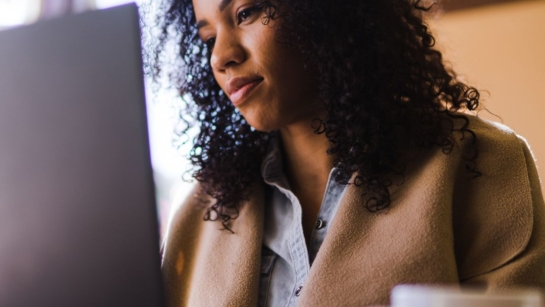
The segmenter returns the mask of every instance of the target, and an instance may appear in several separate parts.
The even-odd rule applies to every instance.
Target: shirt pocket
[[[272,276],[272,272],[278,255],[271,250],[265,246],[262,247],[261,264],[260,274],[259,297],[259,302],[258,306],[263,307],[267,305],[267,300]]]

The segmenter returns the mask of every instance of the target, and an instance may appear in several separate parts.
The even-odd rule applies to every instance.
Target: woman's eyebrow
[[[221,12],[233,1],[231,0],[222,0],[218,7],[220,12]],[[197,30],[198,30],[203,27],[208,25],[209,24],[206,20],[202,20],[197,22]]]
[[[220,4],[219,5],[219,9],[221,13],[232,1],[233,0],[222,0]]]
[[[203,27],[208,25],[209,23],[205,20],[200,20],[202,21],[198,21],[196,27],[197,25],[197,30],[198,30]]]

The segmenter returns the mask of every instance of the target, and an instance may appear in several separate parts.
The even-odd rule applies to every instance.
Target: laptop
[[[149,149],[143,82],[138,10],[133,4],[100,11],[95,11],[37,23],[33,25],[0,31],[0,307],[125,306],[164,306],[160,271],[159,234]]]

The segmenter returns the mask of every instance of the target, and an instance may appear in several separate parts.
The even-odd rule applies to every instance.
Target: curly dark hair
[[[403,175],[405,167],[402,153],[410,147],[426,151],[438,146],[448,155],[455,145],[454,131],[460,131],[463,138],[468,135],[471,142],[464,156],[469,174],[475,177],[480,175],[475,162],[477,158],[476,136],[469,128],[469,118],[459,111],[476,110],[479,106],[479,91],[459,81],[454,71],[443,62],[442,54],[434,48],[435,41],[423,19],[423,14],[431,8],[423,6],[420,0],[347,0],[340,2],[325,0],[253,0],[263,11],[262,23],[266,25],[273,19],[283,19],[276,35],[277,40],[301,51],[305,57],[307,67],[312,70],[319,96],[327,112],[327,116],[313,122],[314,133],[324,133],[331,143],[327,153],[334,157],[334,165],[339,171],[335,179],[338,183],[359,185],[366,197],[364,205],[369,211],[376,212],[390,206],[390,187],[394,176]],[[216,202],[208,206],[204,220],[221,220],[225,229],[229,229],[230,220],[238,216],[238,204],[249,197],[249,187],[260,178],[260,166],[272,132],[257,131],[250,126],[228,99],[215,80],[209,63],[210,49],[199,37],[191,0],[169,0],[162,3],[158,22],[161,32],[157,35],[148,61],[153,76],[158,77],[165,62],[175,64],[169,74],[186,103],[183,118],[187,124],[181,132],[185,132],[196,121],[200,127],[200,132],[193,142],[190,159],[194,167],[194,177],[201,183],[203,192],[215,198]],[[165,53],[165,47],[173,38],[177,41],[178,57],[174,60]],[[465,122],[460,128],[454,125],[454,119]]]

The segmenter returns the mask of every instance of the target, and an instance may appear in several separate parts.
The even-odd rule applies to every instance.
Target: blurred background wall
[[[516,1],[494,5],[487,5],[437,14],[429,19],[429,24],[436,35],[437,44],[445,57],[465,80],[482,91],[485,107],[500,118],[485,111],[479,113],[480,117],[504,123],[528,140],[536,158],[543,190],[545,188],[545,1]]]

